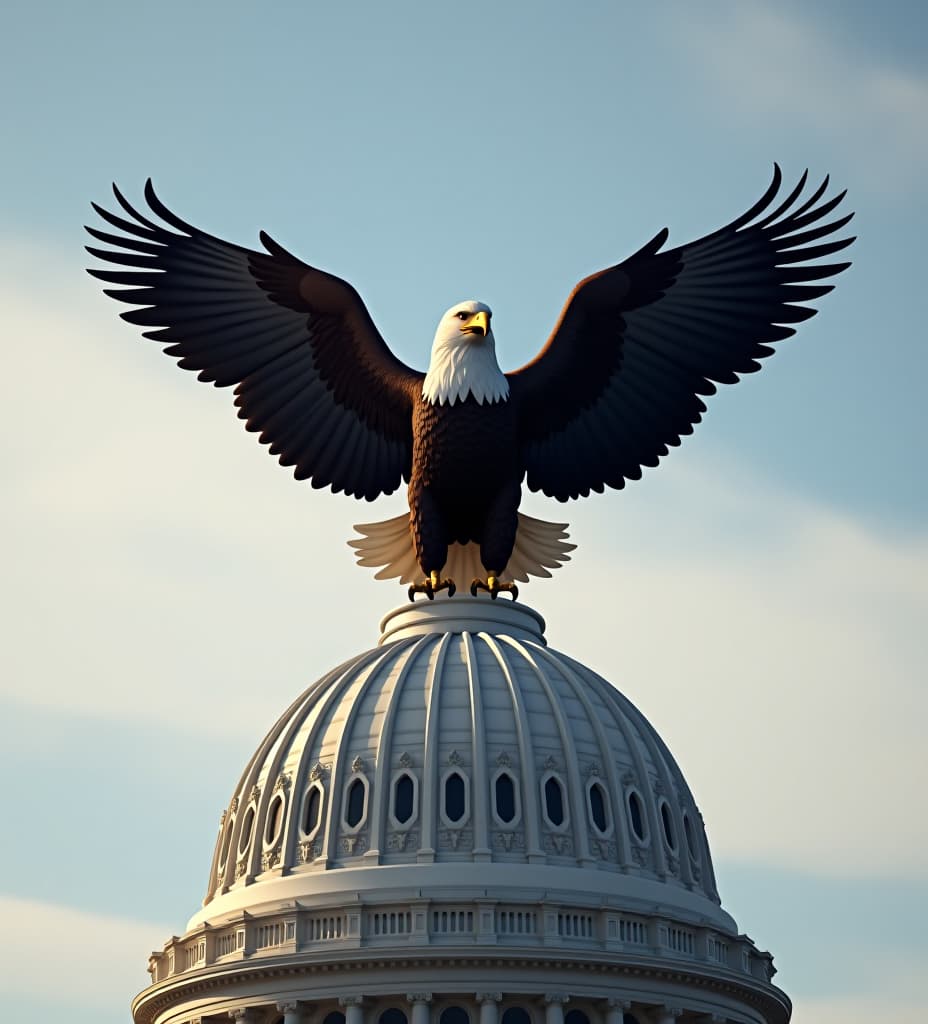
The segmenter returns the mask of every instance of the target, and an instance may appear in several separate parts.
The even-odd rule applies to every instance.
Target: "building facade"
[[[189,1024],[235,1020],[252,1024],[662,1024],[716,1021],[731,1024],[788,1024],[790,1001],[772,982],[774,966],[721,907],[702,819],[685,779],[660,737],[634,706],[603,678],[545,644],[543,619],[522,603],[458,596],[407,605],[384,618],[379,645],[319,678],[278,720],[247,765],[222,818],[202,909],[150,959],[151,985],[133,1001],[134,1024]]]

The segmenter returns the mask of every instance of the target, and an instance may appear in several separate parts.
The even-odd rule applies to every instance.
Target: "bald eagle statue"
[[[90,274],[113,286],[106,294],[137,307],[121,314],[188,368],[218,387],[234,385],[239,417],[298,478],[370,501],[408,481],[409,516],[359,528],[368,535],[356,544],[365,564],[388,563],[383,572],[410,583],[409,596],[456,590],[450,567],[463,572],[462,548],[480,557],[471,591],[518,593],[513,579],[544,574],[566,557],[563,527],[519,515],[522,484],[561,501],[624,486],[689,434],[705,409],[702,397],[750,372],[816,310],[806,304],[832,290],[824,281],[850,264],[812,262],[847,247],[854,238],[833,238],[853,214],[826,221],[845,194],[824,198],[829,179],[803,199],[806,176],[777,204],[782,174],[776,165],[772,183],[757,203],[732,223],[690,244],[664,250],[666,229],[621,263],[587,277],[574,288],[546,344],[534,361],[505,375],[497,363],[491,309],[477,301],[453,305],[438,324],[427,373],[412,370],[392,354],[352,285],[305,264],[262,232],[263,253],[222,241],[182,221],[159,200],[149,180],[144,195],[156,220],[134,208],[113,186],[124,216],[93,206],[116,232],[86,229],[109,249],[87,247],[92,256],[128,269],[91,269]]]

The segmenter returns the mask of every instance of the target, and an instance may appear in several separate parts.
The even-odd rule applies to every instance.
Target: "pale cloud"
[[[752,124],[771,118],[771,130],[806,131],[813,140],[826,140],[830,146],[863,168],[874,187],[891,194],[899,187],[920,187],[928,167],[928,77],[878,63],[869,53],[853,52],[809,15],[799,16],[775,5],[749,0],[729,0],[713,5],[678,5],[671,26],[688,61],[719,89],[726,111],[750,119]]]
[[[148,952],[161,948],[170,930],[163,926],[110,915],[90,913],[59,905],[0,894],[0,918],[4,925],[0,932],[0,992],[7,996],[25,996],[66,1003],[77,1008],[92,1007],[110,1011],[120,1002],[126,1003],[126,1018],[130,995],[143,989],[150,982],[145,970]]]
[[[93,290],[57,286],[55,309],[26,285],[30,268],[0,253],[6,322],[19,340],[4,378],[18,384],[4,400],[8,420],[28,443],[6,444],[2,472],[15,483],[1,513],[14,540],[6,560],[2,612],[11,640],[0,653],[0,692],[22,702],[148,722],[167,731],[256,740],[280,710],[321,672],[375,642],[379,616],[403,599],[401,590],[354,568],[345,540],[350,522],[397,514],[402,495],[372,507],[295,485],[241,429],[230,410],[230,394],[203,388],[119,323]],[[912,780],[926,775],[922,729],[928,710],[919,674],[924,652],[921,628],[928,605],[928,543],[924,537],[885,535],[839,512],[775,489],[729,461],[715,466],[695,444],[628,492],[562,508],[530,499],[525,511],[551,519],[568,514],[579,549],[556,583],[534,583],[523,596],[549,617],[549,641],[598,669],[643,707],[679,759],[705,815],[717,858],[737,858],[830,873],[925,876],[926,821],[913,804]],[[44,274],[56,274],[45,255]]]

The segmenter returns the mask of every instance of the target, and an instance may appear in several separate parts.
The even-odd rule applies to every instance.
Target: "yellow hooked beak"
[[[482,311],[474,314],[467,322],[462,331],[467,334],[476,334],[482,337],[486,337],[489,332],[489,325],[490,315]]]

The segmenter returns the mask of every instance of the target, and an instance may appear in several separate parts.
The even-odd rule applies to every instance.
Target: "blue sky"
[[[775,159],[789,178],[830,173],[856,211],[853,264],[813,319],[754,377],[716,396],[695,436],[628,491],[565,507],[531,499],[528,512],[568,520],[579,550],[554,581],[529,586],[523,597],[547,616],[551,643],[601,670],[645,710],[681,761],[708,822],[724,903],[761,946],[772,949],[799,1019],[856,1024],[880,1014],[906,1024],[920,1014],[926,899],[923,621],[928,601],[923,382],[928,371],[921,304],[928,162],[928,77],[922,4],[712,2],[708,4],[392,3],[7,4],[0,50],[4,148],[0,256],[7,422],[0,462],[10,492],[1,513],[10,542],[2,614],[8,636],[0,653],[0,730],[11,836],[0,854],[0,906],[11,927],[0,941],[0,988],[12,1015],[67,1008],[74,1023],[128,1021],[127,1000],[145,981],[145,957],[198,908],[219,814],[246,758],[285,702],[326,668],[375,641],[378,618],[403,596],[350,564],[349,524],[399,513],[401,496],[364,508],[294,483],[238,426],[228,394],[203,387],[140,339],[84,273],[82,226],[115,179],[132,199],[150,174],[166,202],[191,222],[245,245],[263,228],[305,259],[348,278],[360,290],[382,331],[406,362],[424,367],[437,318],[452,302],[471,296],[491,303],[502,366],[521,365],[539,349],[575,281],[626,256],[664,226],[682,243],[731,220],[764,191]],[[47,973],[49,934],[85,935],[98,951],[93,978],[70,963]]]

